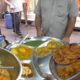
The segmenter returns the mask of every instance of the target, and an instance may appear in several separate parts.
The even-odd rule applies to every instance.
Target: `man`
[[[21,36],[22,35],[20,31],[20,25],[21,19],[20,21],[21,16],[20,13],[23,9],[23,7],[22,2],[23,4],[22,0],[4,0],[7,5],[8,9],[8,10],[11,14],[12,15],[13,27],[13,32],[14,32],[19,36]]]
[[[70,40],[70,36],[72,32],[75,25],[76,19],[77,14],[78,16],[78,12],[76,0],[38,0],[38,2],[37,6],[35,10],[36,17],[35,21],[35,25],[37,30],[37,36],[40,36],[44,34],[46,36],[56,37],[57,38],[62,39],[66,42],[69,42]]]

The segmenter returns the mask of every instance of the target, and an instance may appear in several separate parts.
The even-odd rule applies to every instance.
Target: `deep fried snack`
[[[58,50],[53,53],[53,57],[56,63],[59,64],[70,64],[74,62],[79,59],[80,59],[80,46],[78,45],[71,45],[73,46],[68,45],[65,45],[61,46]]]
[[[77,60],[76,62],[69,65],[64,66],[60,67],[57,67],[57,72],[60,78],[61,77],[62,79],[66,79],[74,75],[79,72],[80,72],[80,60]],[[77,79],[72,79],[75,80]]]

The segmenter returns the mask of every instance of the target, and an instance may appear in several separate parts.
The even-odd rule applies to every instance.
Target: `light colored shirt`
[[[38,3],[35,10],[35,14],[39,16],[41,16],[42,22],[41,27],[43,32],[48,36],[50,36],[58,38],[63,38],[64,34],[65,31],[67,26],[68,20],[69,18],[73,16],[77,16],[78,14],[78,12],[76,0],[38,0]]]
[[[23,0],[10,0],[10,3],[13,5],[15,9],[13,11],[8,5],[8,11],[12,13],[17,12],[19,12],[23,10]]]

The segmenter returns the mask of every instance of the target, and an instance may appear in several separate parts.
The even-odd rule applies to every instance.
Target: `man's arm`
[[[37,36],[42,36],[43,34],[42,30],[41,29],[42,20],[41,15],[41,0],[38,0],[38,2],[34,12],[35,12],[36,15],[35,20],[35,25],[37,33]]]
[[[69,42],[70,37],[73,30],[75,26],[76,18],[77,17],[71,17],[68,22],[67,28],[65,33],[64,36],[63,40],[66,42]]]
[[[41,29],[41,24],[42,20],[41,22],[41,17],[36,15],[35,20],[35,25],[37,32],[37,36],[42,36],[43,34],[42,30]]]
[[[64,39],[65,42],[69,42],[70,41],[70,37],[73,30],[75,26],[76,18],[78,15],[78,9],[76,0],[69,0],[69,18],[66,31],[64,35],[63,41]]]
[[[9,6],[13,5],[8,1],[10,0],[4,0],[5,3]]]
[[[9,0],[4,0],[4,1],[10,8],[14,9],[14,7],[10,2]]]

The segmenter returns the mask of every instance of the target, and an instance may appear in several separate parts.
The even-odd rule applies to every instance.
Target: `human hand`
[[[41,31],[37,31],[37,36],[39,37],[44,36],[44,33]]]
[[[64,37],[63,40],[65,44],[68,44],[70,42],[70,38],[68,37]]]

